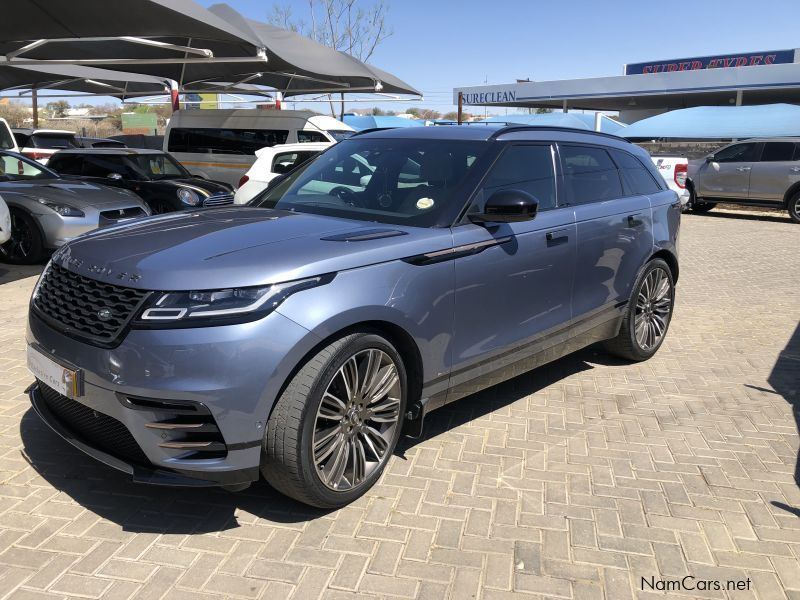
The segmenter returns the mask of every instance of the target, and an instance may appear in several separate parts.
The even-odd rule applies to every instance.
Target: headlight
[[[196,192],[188,188],[179,188],[177,191],[177,196],[180,201],[184,204],[191,206],[196,206],[201,203],[201,199]]]
[[[62,216],[71,217],[83,217],[86,215],[80,210],[67,204],[62,203],[52,202],[39,197],[38,202],[56,212]]]
[[[258,287],[236,288],[182,292],[172,292],[156,293],[135,322],[135,326],[141,328],[177,328],[219,325],[248,322],[262,318],[271,312],[289,296],[300,291],[329,283],[334,278],[332,274],[289,282]]]

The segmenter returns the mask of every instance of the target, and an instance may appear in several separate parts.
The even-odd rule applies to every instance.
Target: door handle
[[[639,218],[642,214],[633,214],[626,217],[627,224],[629,228],[633,228],[639,225],[643,225],[643,221]]]
[[[562,229],[560,230],[555,230],[547,232],[545,236],[547,242],[550,243],[550,242],[561,243],[568,241],[568,233],[569,229]]]
[[[738,167],[736,170],[740,172],[746,172],[751,170],[751,167]]]

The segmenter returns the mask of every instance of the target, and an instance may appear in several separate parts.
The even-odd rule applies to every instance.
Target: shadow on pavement
[[[790,404],[800,434],[800,322],[780,355],[767,379],[770,386]],[[800,517],[800,507],[792,507],[781,502],[773,501],[773,505],[799,517]],[[794,475],[795,483],[800,487],[800,452],[797,458]]]
[[[13,265],[2,263],[0,261],[0,285],[12,282],[34,276],[38,276],[44,268],[44,264],[28,265]]]
[[[723,207],[719,209],[715,208],[708,212],[699,216],[706,218],[732,219],[780,223],[789,224],[793,223],[791,219],[785,211],[778,211],[778,210],[760,213],[758,214],[741,212],[734,209],[730,210]]]
[[[20,428],[24,458],[47,482],[99,516],[120,525],[125,531],[176,534],[197,534],[232,529],[240,526],[234,511],[241,509],[257,517],[280,523],[296,523],[315,519],[332,512],[312,508],[283,496],[261,480],[243,492],[232,493],[216,488],[175,488],[132,483],[128,475],[103,464],[77,450],[50,429],[30,408],[22,417]],[[418,443],[510,404],[573,374],[593,368],[591,364],[625,364],[592,347],[460,400],[433,413],[426,419],[423,437],[419,439],[402,438],[395,452],[400,459],[404,459],[404,453]]]

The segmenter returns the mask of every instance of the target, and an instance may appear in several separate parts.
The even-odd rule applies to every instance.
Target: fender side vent
[[[407,235],[407,232],[393,229],[371,229],[363,230],[359,230],[333,235],[321,238],[324,241],[331,241],[352,242],[365,241]]]

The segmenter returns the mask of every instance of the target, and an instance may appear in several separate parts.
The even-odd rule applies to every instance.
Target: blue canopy
[[[744,139],[754,137],[800,136],[800,106],[785,104],[771,104],[748,106],[706,106],[675,110],[638,121],[628,126],[620,135],[630,139],[657,139],[666,138],[689,139]]]
[[[490,117],[481,121],[492,123],[517,123],[525,125],[566,127],[587,130],[595,130],[595,114],[552,112],[537,114],[527,114],[521,113]],[[601,119],[601,131],[614,134],[618,134],[626,126],[602,114]]]
[[[425,122],[406,118],[394,116],[385,116],[359,115],[345,114],[343,118],[344,122],[355,130],[360,131],[365,129],[397,127],[416,127],[423,126]]]

